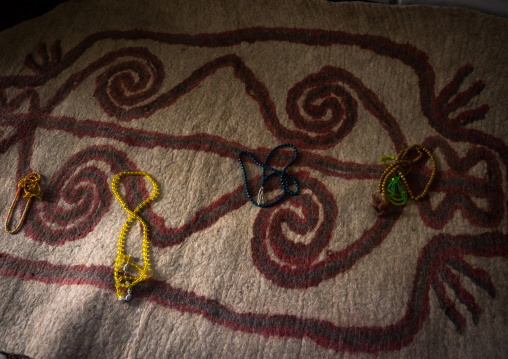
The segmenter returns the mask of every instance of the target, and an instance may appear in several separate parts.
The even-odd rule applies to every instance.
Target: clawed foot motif
[[[49,50],[46,44],[41,44],[38,49],[36,55],[30,54],[27,55],[24,62],[25,66],[26,66],[35,72],[40,74],[49,72],[49,70],[61,61],[62,57],[61,44],[59,40],[54,42],[51,46]],[[38,59],[35,58],[37,55]]]
[[[442,263],[441,267],[436,270],[434,275],[431,280],[431,284],[440,304],[447,317],[453,322],[458,332],[463,333],[467,324],[466,319],[456,306],[453,301],[449,296],[445,287],[446,284],[454,293],[459,302],[471,313],[473,322],[476,326],[483,311],[476,301],[474,296],[461,284],[461,278],[467,277],[475,284],[487,292],[491,297],[495,297],[496,291],[490,276],[484,269],[474,267],[461,258],[455,258],[453,259],[447,259]]]
[[[484,82],[480,80],[473,83],[470,87],[463,91],[459,92],[461,86],[466,78],[472,73],[473,69],[469,64],[459,69],[453,79],[439,94],[437,98],[439,116],[442,122],[446,122],[446,124],[453,127],[462,126],[484,119],[489,109],[489,105],[485,104],[475,108],[466,110],[459,113],[454,117],[450,118],[451,114],[468,105],[471,100],[482,92],[485,86]]]

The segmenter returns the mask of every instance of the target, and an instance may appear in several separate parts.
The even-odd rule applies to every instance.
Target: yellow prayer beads
[[[149,250],[148,231],[148,227],[144,220],[139,215],[140,211],[144,208],[157,197],[159,190],[157,185],[153,178],[148,174],[144,172],[121,172],[114,177],[112,181],[112,190],[115,196],[129,216],[123,226],[120,233],[119,237],[117,257],[115,263],[114,277],[117,296],[120,301],[129,301],[132,296],[131,291],[133,286],[149,277],[150,271]],[[145,200],[132,211],[128,208],[127,204],[118,192],[117,187],[123,176],[144,176],[150,181],[153,187],[153,192],[150,197]],[[130,226],[135,221],[139,221],[143,228],[143,241],[142,245],[143,263],[143,267],[130,261],[130,256],[124,253],[125,238]],[[130,267],[134,269],[140,274],[137,276],[128,275],[127,270]]]

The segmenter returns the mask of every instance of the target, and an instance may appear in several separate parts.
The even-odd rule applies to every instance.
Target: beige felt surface
[[[361,3],[332,3],[321,1],[128,2],[93,0],[64,3],[48,14],[0,33],[0,209],[5,219],[19,180],[34,170],[42,174],[43,201],[35,201],[19,234],[0,233],[0,350],[41,358],[503,358],[507,350],[508,295],[507,152],[508,21],[467,10],[413,6],[408,8]],[[130,304],[117,302],[113,274],[119,233],[127,215],[110,191],[111,180],[120,171],[147,171],[160,185],[160,196],[142,214],[150,228],[152,280],[134,287]],[[370,204],[383,168],[379,157],[394,154],[412,144],[422,144],[433,152],[440,172],[427,197],[378,218]],[[291,142],[298,150],[298,158],[286,171],[298,182],[301,192],[270,208],[259,208],[248,202],[237,153],[249,150],[260,163],[274,146]],[[120,190],[131,206],[141,202],[152,191],[148,182],[126,180]],[[263,171],[242,155],[254,200]],[[141,262],[141,233],[135,229],[128,236],[127,251]],[[268,162],[280,171],[294,153],[288,148],[276,151]],[[414,167],[407,176],[417,189],[430,174],[427,166]],[[282,191],[275,177],[267,185],[271,199]],[[20,217],[23,201],[15,214],[14,222]]]

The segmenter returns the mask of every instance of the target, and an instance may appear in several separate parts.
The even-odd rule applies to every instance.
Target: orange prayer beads
[[[10,207],[5,223],[5,231],[8,233],[13,234],[17,232],[21,227],[25,219],[32,198],[42,199],[40,195],[41,189],[39,183],[41,177],[39,173],[31,173],[18,182],[18,189],[16,193],[15,197]],[[22,189],[25,191],[24,198],[27,198],[27,202],[21,218],[17,226],[13,230],[9,230],[9,223],[12,213],[17,202]]]

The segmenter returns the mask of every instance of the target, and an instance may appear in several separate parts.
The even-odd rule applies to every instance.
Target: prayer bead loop
[[[435,178],[437,171],[436,162],[431,152],[426,148],[419,145],[413,145],[401,151],[396,157],[390,156],[383,156],[380,161],[387,166],[378,183],[378,191],[382,197],[380,202],[373,196],[373,205],[378,215],[384,214],[384,207],[389,202],[397,206],[404,205],[408,197],[416,201],[420,200],[428,194],[429,189]],[[408,183],[406,176],[413,165],[422,159],[425,154],[432,161],[432,172],[430,177],[422,192],[417,195],[414,194]],[[409,154],[416,151],[417,155],[412,159],[409,158]],[[408,171],[405,171],[404,167],[409,167]]]
[[[138,283],[148,278],[150,271],[149,251],[148,230],[148,226],[139,214],[144,208],[156,198],[159,192],[157,184],[151,176],[144,172],[121,172],[114,177],[112,181],[112,190],[115,196],[129,216],[123,226],[120,233],[119,237],[117,257],[115,261],[115,267],[114,274],[116,291],[119,301],[126,302],[132,298],[132,287]],[[125,176],[144,176],[149,180],[153,187],[153,193],[133,210],[129,209],[126,202],[121,196],[117,188],[121,178]],[[142,245],[143,261],[143,267],[131,261],[130,256],[124,253],[125,239],[131,223],[135,221],[139,221],[143,229],[143,241]],[[138,272],[139,276],[132,276],[127,273],[127,268],[132,268]],[[123,271],[123,275],[119,272]],[[125,296],[122,295],[126,292]]]
[[[243,177],[246,191],[249,200],[256,206],[263,208],[271,206],[281,201],[286,194],[291,195],[295,195],[299,193],[299,186],[295,178],[285,172],[291,166],[298,156],[298,151],[294,145],[288,143],[286,144],[282,144],[272,149],[266,157],[262,164],[257,161],[253,154],[247,151],[241,151],[238,155],[238,159],[243,173]],[[243,154],[249,156],[256,165],[263,168],[261,186],[257,198],[257,202],[253,199],[248,187],[247,177],[245,168],[241,158]],[[291,147],[294,151],[294,156],[282,170],[278,170],[271,167],[267,164],[270,157],[276,150],[283,147]],[[281,195],[269,203],[264,203],[264,188],[267,181],[270,177],[275,175],[279,176],[279,178],[283,191]],[[289,189],[289,180],[295,185],[296,189],[294,192]],[[272,172],[267,175],[266,173],[267,169]]]
[[[25,219],[32,198],[36,198],[42,200],[41,195],[40,197],[41,190],[39,182],[41,178],[41,174],[35,172],[26,176],[26,177],[19,181],[17,191],[14,199],[10,207],[5,223],[5,231],[8,233],[13,234],[17,232],[21,227]],[[17,226],[13,230],[9,230],[9,222],[22,189],[25,191],[23,198],[27,198],[27,202],[21,218]]]

